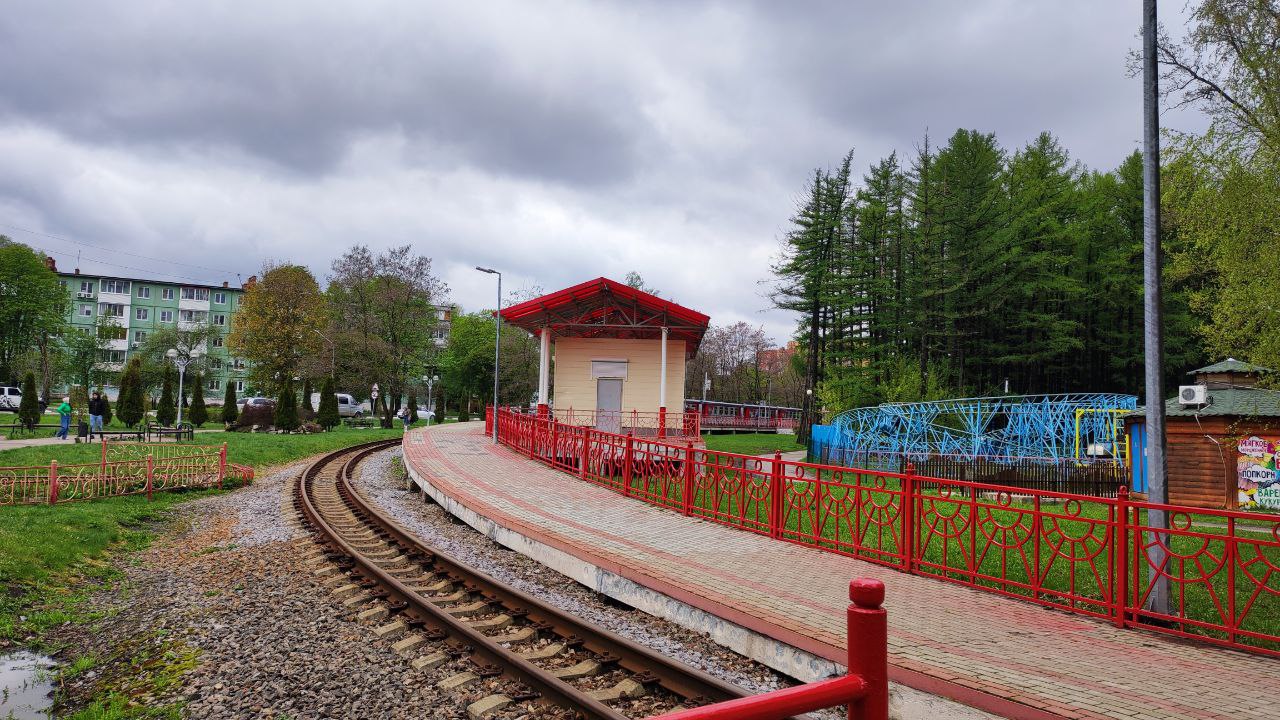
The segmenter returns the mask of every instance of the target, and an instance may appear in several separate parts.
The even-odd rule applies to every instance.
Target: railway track
[[[588,720],[625,720],[746,696],[743,690],[568,614],[496,580],[421,542],[365,500],[351,483],[356,465],[370,454],[396,446],[399,440],[381,441],[327,454],[308,467],[297,482],[294,503],[320,548],[316,575],[362,620],[375,624],[374,633],[387,640],[417,670],[430,671],[439,688],[475,695],[477,686],[496,689],[467,705],[472,719],[500,716],[533,702],[556,714]]]

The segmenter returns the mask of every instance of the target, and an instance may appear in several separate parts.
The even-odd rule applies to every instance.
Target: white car
[[[335,393],[337,400],[338,417],[360,417],[364,415],[365,411],[360,403],[357,402],[352,395],[344,393]],[[321,399],[321,393],[312,393],[311,400],[311,407],[318,410]]]
[[[0,386],[0,409],[4,409],[11,410],[16,412],[19,408],[22,398],[21,388],[9,386]]]

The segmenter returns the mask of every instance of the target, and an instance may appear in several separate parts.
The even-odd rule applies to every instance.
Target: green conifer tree
[[[38,397],[36,391],[35,378],[33,373],[28,372],[23,379],[22,390],[22,398],[20,402],[18,414],[20,423],[29,430],[39,423],[41,414]]]
[[[332,377],[325,379],[322,390],[317,417],[317,423],[327,430],[337,426],[339,422],[338,405]]]
[[[164,371],[161,395],[156,408],[156,422],[162,426],[171,426],[176,419],[176,408],[171,370],[166,366]]]
[[[145,401],[143,389],[141,383],[141,362],[140,358],[134,358],[129,363],[122,377],[118,402],[121,421],[128,427],[133,428],[146,417]]]
[[[196,427],[201,427],[204,423],[208,421],[208,411],[204,400],[203,389],[203,379],[202,374],[197,373],[193,379],[192,396],[190,411],[190,423]]]
[[[274,419],[274,425],[276,429],[291,432],[299,428],[297,398],[291,380],[283,383],[276,403]]]
[[[221,420],[228,427],[235,422],[239,415],[235,387],[235,382],[232,380],[227,380],[223,404],[221,411]]]
[[[417,402],[416,393],[411,392],[408,397],[408,407],[410,424],[416,423],[419,419],[417,411]]]

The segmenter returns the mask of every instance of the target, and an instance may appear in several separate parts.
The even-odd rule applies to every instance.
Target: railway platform
[[[405,463],[412,479],[447,510],[502,544],[530,556],[609,596],[702,633],[750,657],[809,682],[836,673],[845,652],[845,613],[849,578],[872,577],[886,582],[891,681],[1004,717],[1038,720],[1118,718],[1135,720],[1272,718],[1280,704],[1280,664],[1273,659],[1132,630],[845,557],[782,542],[653,507],[559,472],[492,442],[479,423],[436,426],[412,431],[404,439]]]

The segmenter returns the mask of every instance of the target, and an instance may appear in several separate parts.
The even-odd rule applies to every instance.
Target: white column
[[[660,371],[660,377],[659,388],[660,396],[659,409],[666,409],[667,375],[667,358],[668,328],[664,326],[661,330]]]
[[[550,332],[547,327],[540,330],[540,345],[537,401],[541,406],[549,403],[548,391],[549,387],[550,352]]]

